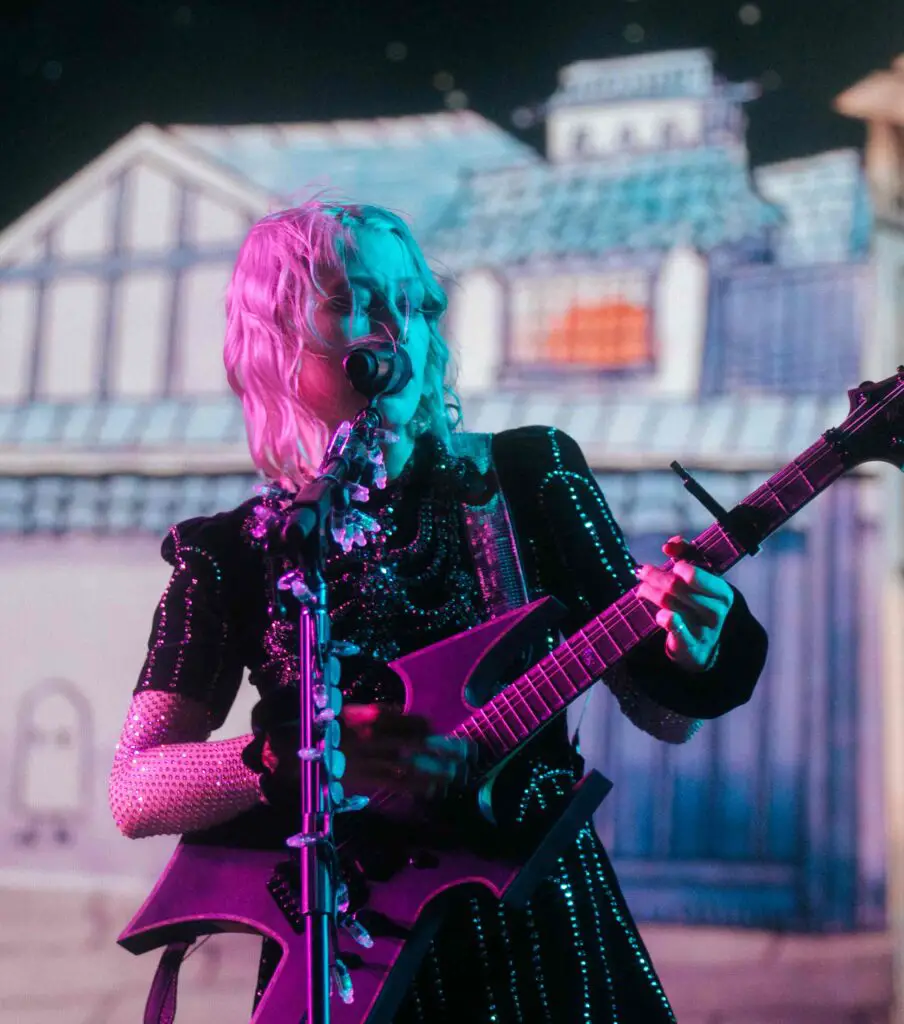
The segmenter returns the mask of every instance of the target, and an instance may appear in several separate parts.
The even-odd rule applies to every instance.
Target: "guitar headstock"
[[[849,390],[850,413],[843,423],[827,432],[827,438],[843,450],[847,461],[852,465],[873,461],[885,461],[904,470],[904,366],[900,366],[895,375],[878,382],[867,381]]]

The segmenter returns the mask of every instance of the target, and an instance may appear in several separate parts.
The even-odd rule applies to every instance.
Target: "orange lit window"
[[[649,274],[642,271],[626,270],[614,273],[583,273],[542,278],[527,278],[512,282],[510,360],[517,365],[557,365],[565,369],[617,370],[648,365],[653,361]]]
[[[621,300],[591,305],[576,304],[570,307],[564,316],[552,324],[547,334],[545,344],[547,357],[553,362],[574,363],[603,368],[627,367],[649,362],[650,354],[648,311],[644,308]]]

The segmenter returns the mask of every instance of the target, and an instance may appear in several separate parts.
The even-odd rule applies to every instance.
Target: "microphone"
[[[369,399],[382,395],[386,396],[396,394],[402,390],[412,378],[413,372],[410,356],[404,348],[395,346],[389,342],[370,342],[353,346],[342,362],[347,377],[355,390]]]

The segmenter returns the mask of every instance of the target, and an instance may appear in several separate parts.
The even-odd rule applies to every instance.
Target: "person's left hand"
[[[640,584],[637,591],[639,597],[659,607],[655,618],[658,625],[667,631],[665,648],[668,658],[690,672],[700,672],[709,667],[714,657],[724,622],[733,602],[734,594],[730,586],[721,579],[686,560],[692,553],[692,546],[679,536],[674,536],[663,545],[662,551],[675,562],[668,572],[649,565],[638,566],[637,574]]]

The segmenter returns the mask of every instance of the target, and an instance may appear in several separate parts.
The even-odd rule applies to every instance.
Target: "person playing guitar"
[[[692,563],[693,549],[678,536],[663,546],[674,567],[637,566],[577,443],[559,429],[534,425],[489,436],[463,433],[441,323],[447,299],[404,221],[384,208],[315,201],[266,217],[252,227],[239,253],[228,294],[225,361],[230,384],[243,403],[251,455],[269,485],[261,495],[232,510],[173,526],[161,549],[174,571],[153,617],[147,652],[117,748],[110,780],[111,813],[126,837],[192,833],[238,821],[262,803],[285,815],[297,803],[298,615],[292,594],[275,586],[284,568],[262,542],[261,524],[287,507],[294,492],[311,478],[335,429],[366,405],[342,369],[350,344],[374,337],[406,347],[413,376],[401,392],[379,399],[385,423],[395,436],[383,445],[387,482],[359,505],[369,524],[365,544],[335,545],[326,562],[333,637],[354,647],[342,663],[344,788],[365,795],[386,789],[415,793],[441,818],[467,783],[471,750],[464,740],[432,735],[424,718],[402,713],[402,683],[387,663],[471,628],[539,595],[553,595],[565,609],[561,630],[572,633],[640,582],[639,595],[657,607],[657,631],[596,683],[638,727],[667,742],[684,743],[700,724],[749,701],[766,659],[767,637],[737,589]],[[453,900],[402,1002],[395,1021],[654,1024],[675,1019],[600,840],[588,822],[521,910],[505,906],[486,892]],[[497,781],[493,828],[508,851],[528,846],[584,773],[579,734],[561,714],[513,755]],[[246,669],[260,694],[251,735],[211,741],[226,718]],[[265,939],[257,999],[272,975],[275,950]],[[553,631],[545,645],[529,653],[533,663],[556,644]]]

